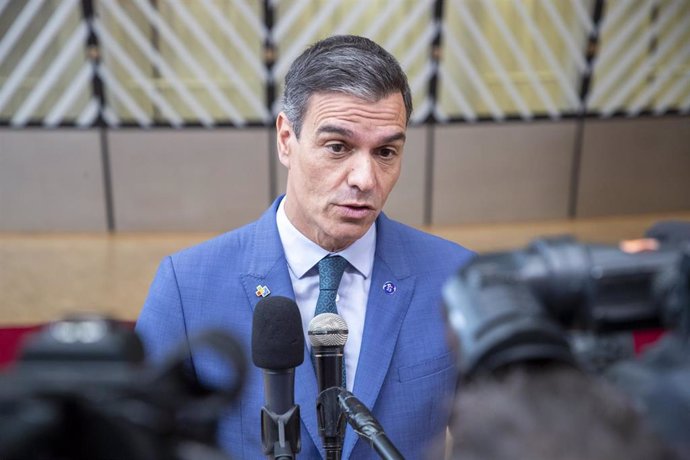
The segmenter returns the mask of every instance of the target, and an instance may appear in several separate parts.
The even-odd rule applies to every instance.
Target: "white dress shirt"
[[[280,203],[277,211],[276,220],[279,234],[286,257],[296,302],[300,310],[307,347],[311,348],[308,336],[308,324],[313,319],[319,292],[319,280],[317,262],[327,255],[341,255],[351,264],[345,270],[335,299],[339,315],[344,319],[348,326],[348,337],[344,349],[346,372],[346,386],[349,391],[353,388],[361,345],[368,297],[371,282],[376,244],[376,228],[375,224],[358,240],[340,252],[332,253],[320,247],[297,230],[287,217],[284,207],[287,196]]]

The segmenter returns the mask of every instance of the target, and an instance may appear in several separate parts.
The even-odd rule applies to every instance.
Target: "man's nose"
[[[355,187],[362,191],[368,191],[374,188],[376,184],[376,169],[375,160],[367,153],[359,152],[351,157],[350,168],[348,175],[348,183],[351,187]]]

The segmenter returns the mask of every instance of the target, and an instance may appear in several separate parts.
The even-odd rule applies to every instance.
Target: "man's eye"
[[[337,143],[335,144],[330,144],[326,146],[332,153],[344,153],[345,151],[345,146],[342,144]]]
[[[379,156],[381,156],[383,158],[390,158],[396,155],[396,151],[393,149],[388,148],[384,148],[379,151]]]

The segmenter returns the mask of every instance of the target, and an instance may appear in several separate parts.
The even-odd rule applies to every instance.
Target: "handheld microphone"
[[[393,444],[384,432],[383,428],[367,407],[357,398],[350,392],[342,388],[339,389],[337,398],[342,411],[345,413],[347,420],[360,437],[369,441],[372,446],[382,459],[389,460],[404,460],[403,456]]]
[[[264,381],[264,394],[265,404],[261,411],[262,445],[263,452],[269,459],[295,459],[295,454],[301,450],[300,429],[300,415],[299,406],[294,404],[294,388],[295,368],[304,361],[304,337],[300,313],[296,303],[287,297],[273,296],[261,299],[255,307],[252,326],[252,359],[255,366],[263,369]]]
[[[344,386],[343,375],[343,364],[344,346],[347,340],[348,331],[346,322],[338,315],[333,313],[324,313],[314,317],[309,324],[308,334],[312,349],[318,384],[319,394],[317,401],[317,415],[320,434],[322,438],[327,460],[337,460],[341,458],[344,433],[346,424],[344,416],[337,399],[337,393],[333,391],[326,391],[332,388],[340,388]]]
[[[348,332],[347,325],[342,317],[333,313],[323,313],[314,317],[309,324],[308,334],[312,349],[312,354],[314,358],[318,383],[320,392],[331,387],[344,387],[343,374],[343,366],[344,346],[347,340]]]

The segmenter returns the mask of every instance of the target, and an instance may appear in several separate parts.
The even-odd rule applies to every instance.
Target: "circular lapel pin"
[[[389,281],[385,282],[382,287],[385,293],[389,295],[391,295],[397,290],[396,285]]]

